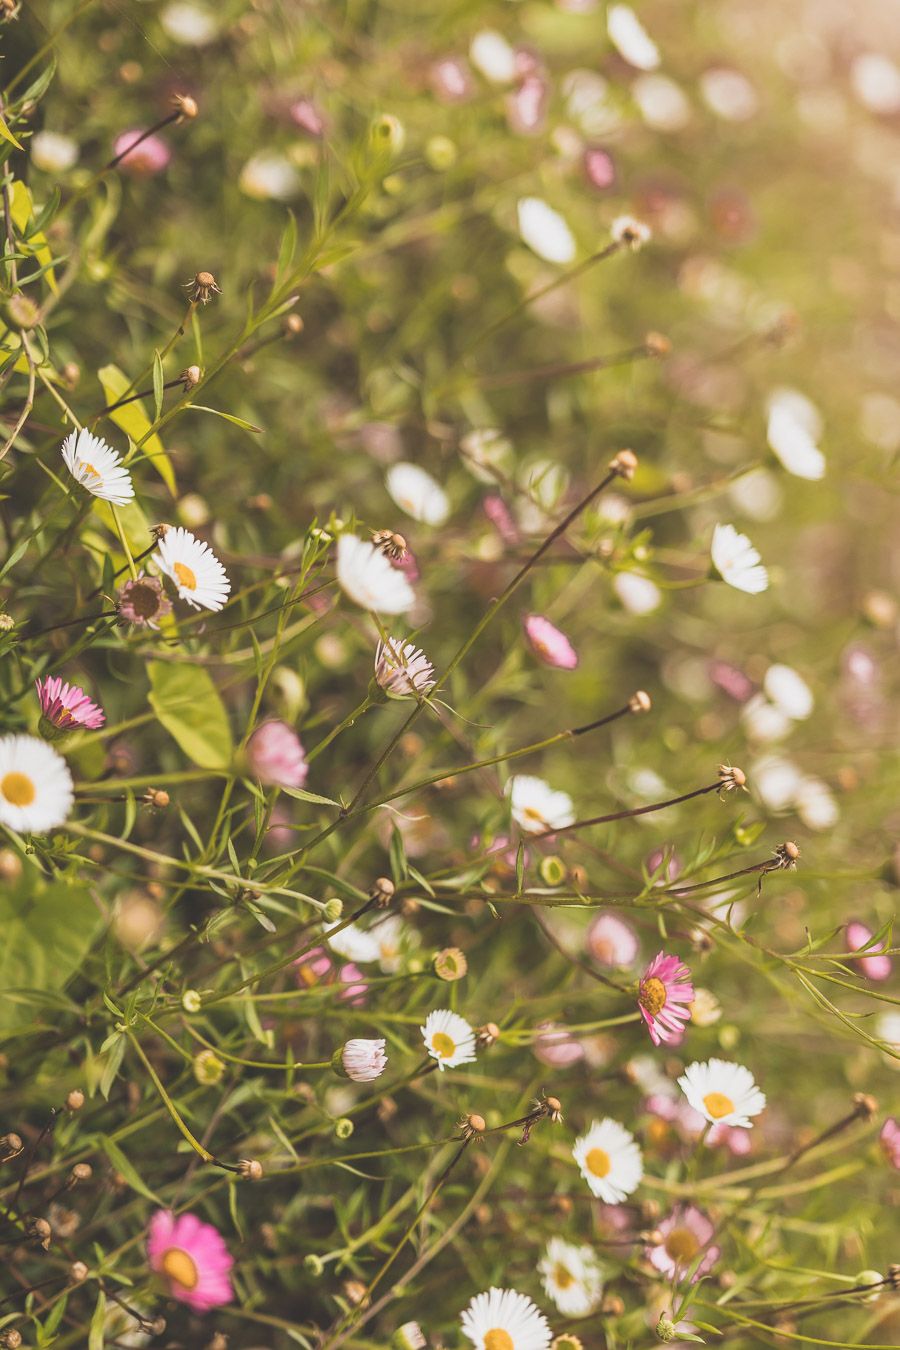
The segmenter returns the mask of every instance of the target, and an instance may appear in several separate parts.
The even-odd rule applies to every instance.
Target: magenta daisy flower
[[[638,988],[638,1002],[641,1015],[645,1021],[654,1044],[677,1042],[683,1033],[684,1024],[690,1019],[690,1005],[695,997],[689,969],[677,957],[660,951],[645,969]]]
[[[41,731],[47,740],[62,732],[74,731],[80,728],[92,730],[101,727],[105,720],[105,714],[100,706],[92,702],[80,687],[63,682],[59,677],[48,676],[43,679],[38,679],[35,686],[41,708]]]
[[[535,614],[525,615],[523,623],[527,639],[534,653],[546,664],[556,668],[570,670],[577,667],[579,659],[577,653],[567,637],[546,618]]]
[[[692,1283],[696,1282],[712,1268],[720,1253],[719,1247],[708,1245],[715,1232],[712,1222],[703,1212],[693,1205],[676,1207],[667,1218],[658,1224],[659,1242],[646,1248],[646,1256],[652,1265],[667,1277],[677,1277],[684,1274],[706,1249],[700,1262],[692,1277]]]
[[[176,1217],[170,1211],[160,1210],[154,1214],[149,1224],[147,1249],[150,1268],[167,1279],[170,1296],[201,1313],[232,1301],[234,1294],[229,1274],[234,1263],[223,1238],[216,1228],[189,1213]]]

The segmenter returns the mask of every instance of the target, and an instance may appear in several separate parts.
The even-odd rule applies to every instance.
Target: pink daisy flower
[[[541,1034],[533,1041],[532,1050],[536,1058],[546,1066],[557,1069],[567,1068],[584,1058],[584,1047],[566,1029],[550,1022],[540,1024]]]
[[[147,1249],[150,1268],[168,1280],[170,1296],[201,1313],[234,1300],[234,1293],[229,1275],[234,1262],[221,1235],[216,1228],[190,1213],[175,1217],[170,1211],[160,1210],[153,1215],[149,1225]]]
[[[678,957],[660,951],[645,970],[639,984],[638,1001],[640,1012],[647,1025],[654,1046],[680,1040],[686,1022],[690,1020],[690,1005],[695,995],[689,971]]]
[[[253,732],[246,747],[247,760],[251,771],[262,783],[283,788],[301,788],[305,784],[308,773],[308,766],[302,745],[294,730],[283,721],[273,720],[264,723]]]
[[[610,968],[624,968],[630,966],[638,955],[638,941],[633,929],[625,921],[610,913],[604,913],[597,916],[591,923],[587,931],[586,940],[587,950],[596,962]]]
[[[332,973],[332,960],[323,947],[317,946],[297,959],[294,963],[294,971],[298,984],[307,988],[311,988],[323,981]]]
[[[895,1117],[887,1117],[880,1133],[879,1140],[885,1156],[893,1168],[900,1170],[900,1124]]]
[[[102,726],[105,720],[105,714],[100,706],[92,702],[80,687],[63,682],[59,677],[49,676],[36,681],[36,689],[42,712],[42,731],[65,732],[80,729],[96,729]]]
[[[546,618],[539,615],[530,614],[525,617],[524,624],[526,636],[535,655],[546,664],[556,668],[570,670],[577,667],[579,658],[569,639]]]
[[[365,1003],[368,990],[368,985],[359,967],[353,963],[345,963],[338,972],[338,981],[343,986],[339,995],[341,1001],[347,1002],[353,1007],[362,1007]]]
[[[171,158],[171,152],[165,141],[153,133],[141,140],[143,133],[140,129],[132,129],[119,134],[114,143],[114,157],[125,156],[120,162],[121,168],[139,176],[148,176],[159,172],[166,168]],[[133,151],[128,149],[134,145]]]
[[[697,1282],[701,1276],[707,1274],[718,1258],[720,1251],[719,1246],[707,1246],[715,1232],[713,1224],[703,1212],[694,1206],[677,1206],[657,1227],[662,1241],[646,1248],[646,1256],[655,1269],[669,1277],[681,1274],[691,1267],[699,1255],[707,1248],[699,1265],[692,1278],[692,1283]]]
[[[892,969],[892,960],[883,951],[876,948],[868,950],[866,954],[855,958],[854,963],[867,978],[878,981],[889,979]],[[846,937],[848,953],[855,953],[865,948],[872,941],[873,933],[867,926],[857,919],[847,924]]]

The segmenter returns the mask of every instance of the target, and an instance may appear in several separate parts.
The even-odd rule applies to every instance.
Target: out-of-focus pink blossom
[[[295,124],[309,135],[318,139],[324,135],[326,127],[325,121],[310,99],[302,97],[291,104],[290,115]]]
[[[614,186],[617,177],[615,163],[608,151],[598,147],[589,147],[584,151],[583,160],[583,166],[585,175],[589,183],[597,190],[604,191]]]
[[[534,614],[528,614],[523,621],[525,633],[532,650],[545,664],[560,669],[570,670],[576,668],[579,660],[578,655],[568,638],[546,617]]]
[[[602,913],[594,919],[587,930],[586,939],[587,950],[596,962],[610,968],[623,968],[632,965],[638,954],[638,940],[630,925],[612,913]]]
[[[889,979],[892,969],[892,959],[880,948],[870,948],[865,955],[854,956],[854,963],[867,978],[878,981]],[[847,953],[855,953],[866,947],[872,941],[873,933],[863,922],[856,920],[849,922],[846,929]]]
[[[720,1254],[720,1248],[714,1245],[708,1246],[715,1232],[714,1226],[706,1214],[693,1205],[680,1205],[656,1226],[660,1241],[646,1248],[646,1256],[655,1269],[668,1276],[681,1278],[703,1252],[703,1257],[691,1279],[694,1284],[713,1267]]]
[[[119,164],[120,169],[138,176],[149,176],[160,172],[166,168],[171,158],[171,152],[165,141],[154,133],[140,140],[144,132],[140,129],[131,129],[120,134],[114,142],[114,157],[123,156]],[[135,147],[129,150],[130,145]]]
[[[352,963],[343,964],[338,973],[338,980],[342,987],[339,998],[353,1007],[362,1007],[365,1003],[368,990],[368,985],[359,967]]]
[[[886,1157],[893,1168],[900,1170],[900,1124],[895,1117],[888,1117],[885,1121],[879,1135],[879,1141]]]
[[[545,80],[540,74],[531,74],[525,77],[515,90],[507,96],[506,105],[507,119],[511,130],[516,134],[531,135],[539,133],[544,125],[549,90]]]
[[[272,720],[261,724],[251,735],[246,748],[247,761],[251,772],[263,784],[288,788],[301,788],[305,784],[308,773],[308,766],[302,745],[296,733],[284,721]]]
[[[737,702],[746,702],[752,695],[754,691],[754,686],[752,682],[741,670],[727,662],[720,660],[711,660],[708,666],[708,674],[712,683]]]
[[[506,545],[514,545],[518,543],[520,538],[519,531],[506,504],[498,494],[489,494],[483,499],[482,506],[483,511]]]
[[[298,983],[306,987],[312,987],[327,979],[333,969],[331,958],[322,946],[312,948],[294,962],[294,972]]]
[[[438,98],[448,103],[463,101],[472,95],[474,83],[470,70],[466,63],[458,57],[448,56],[439,60],[432,65],[430,73],[431,86]]]
[[[580,1061],[584,1056],[584,1050],[581,1044],[563,1027],[548,1022],[541,1024],[541,1034],[533,1041],[532,1050],[536,1058],[546,1066],[558,1069],[566,1068]]]
[[[657,884],[663,885],[675,881],[681,872],[681,863],[673,849],[664,847],[653,850],[647,857],[645,863],[647,872],[651,875],[658,873]]]

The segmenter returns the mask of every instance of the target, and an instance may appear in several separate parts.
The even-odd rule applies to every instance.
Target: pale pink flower
[[[114,142],[114,157],[118,157],[127,151],[120,163],[119,168],[138,176],[148,176],[160,172],[166,168],[171,158],[171,151],[165,142],[159,136],[152,134],[135,144],[143,134],[142,129],[131,129],[120,134]],[[133,144],[135,149],[128,150]]]
[[[365,1003],[368,990],[368,985],[362,972],[355,963],[345,963],[338,972],[338,980],[342,987],[339,998],[353,1007],[362,1007]]]
[[[387,1064],[384,1039],[366,1039],[359,1038],[348,1040],[342,1048],[341,1057],[342,1066],[347,1077],[356,1082],[366,1082],[373,1081],[382,1075]]]
[[[319,138],[323,136],[326,128],[324,119],[309,98],[301,97],[290,106],[290,115],[295,124],[312,137]]]
[[[162,583],[158,577],[146,575],[139,571],[136,576],[123,584],[118,591],[117,608],[120,621],[140,627],[145,625],[153,629],[158,629],[159,621],[171,613],[172,603],[165,594]]]
[[[655,849],[647,856],[645,864],[647,872],[651,875],[658,874],[656,884],[664,885],[677,879],[681,871],[681,863],[673,849],[669,846]]]
[[[709,678],[714,684],[735,701],[743,703],[749,700],[754,691],[754,686],[751,680],[738,668],[723,660],[713,660],[709,663],[708,670]]]
[[[601,191],[607,190],[615,184],[616,178],[616,170],[614,161],[611,155],[604,149],[595,147],[589,147],[584,151],[583,162],[584,171],[589,183],[595,188]]]
[[[683,1034],[685,1023],[690,1020],[690,1005],[694,997],[694,991],[689,970],[678,957],[661,952],[649,964],[641,977],[638,994],[639,1011],[647,1025],[653,1045],[677,1042]]]
[[[549,1022],[540,1025],[541,1034],[533,1041],[532,1050],[536,1058],[542,1063],[551,1068],[560,1069],[566,1068],[580,1061],[584,1056],[583,1046],[566,1029]]]
[[[602,913],[592,921],[587,931],[586,940],[587,950],[596,962],[610,968],[622,968],[630,966],[636,959],[638,951],[638,940],[630,925],[612,913]]]
[[[310,989],[325,980],[331,973],[333,968],[332,960],[323,947],[317,946],[301,956],[293,963],[295,974],[298,983]]]
[[[302,745],[294,730],[281,720],[271,720],[260,725],[251,735],[246,748],[247,761],[253,775],[262,783],[273,786],[288,788],[301,788],[306,783],[308,767]]]
[[[692,1284],[709,1272],[721,1253],[718,1246],[708,1246],[715,1231],[712,1222],[702,1211],[692,1205],[677,1207],[656,1226],[662,1241],[646,1248],[646,1256],[655,1269],[667,1276],[682,1276],[693,1264],[699,1255],[706,1250],[692,1278]]]
[[[482,508],[488,518],[505,544],[510,545],[518,544],[520,537],[519,531],[507,506],[499,494],[490,494],[483,499]]]
[[[900,1124],[895,1117],[887,1117],[879,1135],[880,1143],[886,1157],[893,1168],[900,1170]]]
[[[469,68],[463,60],[454,56],[446,56],[433,63],[430,72],[430,81],[435,94],[442,100],[446,102],[462,101],[471,96],[474,88],[474,82]]]
[[[544,124],[549,90],[545,80],[539,73],[532,73],[525,77],[514,92],[507,96],[506,105],[508,122],[511,130],[516,134],[533,135],[540,131]]]
[[[59,677],[48,676],[37,680],[35,685],[41,709],[44,730],[66,732],[82,729],[92,730],[101,727],[105,720],[105,714],[100,706],[92,702],[80,687],[63,682]]]
[[[523,619],[526,636],[533,651],[545,664],[557,668],[569,670],[576,668],[579,660],[577,653],[567,637],[546,617],[535,614],[529,614]]]
[[[216,1228],[190,1213],[177,1217],[169,1211],[159,1210],[151,1217],[148,1233],[147,1251],[150,1268],[167,1279],[170,1296],[201,1313],[232,1301],[234,1294],[229,1273],[233,1265],[233,1260],[221,1235]]]
[[[892,970],[892,959],[880,948],[869,948],[865,955],[854,956],[854,963],[863,975],[872,980],[881,981],[889,978]],[[864,923],[854,920],[847,924],[846,937],[848,953],[854,954],[863,949],[872,941],[873,933]]]

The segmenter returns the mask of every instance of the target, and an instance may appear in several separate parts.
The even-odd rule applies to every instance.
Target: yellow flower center
[[[13,771],[6,774],[0,782],[0,792],[10,804],[19,807],[29,806],[34,801],[36,794],[34,783],[28,776],[19,772]]]
[[[562,1263],[558,1263],[554,1269],[554,1281],[558,1288],[563,1289],[569,1288],[575,1282],[575,1278],[569,1270]]]
[[[707,1111],[714,1120],[718,1120],[734,1111],[734,1104],[730,1098],[720,1092],[711,1092],[704,1096],[703,1101]]]
[[[695,1235],[689,1228],[676,1228],[669,1233],[665,1240],[665,1250],[672,1260],[680,1264],[689,1264],[693,1261],[700,1249],[700,1245]]]
[[[177,560],[173,565],[173,570],[180,585],[187,589],[196,589],[197,581],[195,573],[187,565]]]
[[[489,1330],[485,1335],[484,1340],[484,1350],[514,1350],[514,1343],[509,1333],[504,1330],[499,1328]]]
[[[452,1057],[456,1050],[456,1044],[450,1036],[442,1032],[436,1032],[432,1038],[432,1047],[438,1055],[444,1058]]]
[[[543,826],[546,823],[540,811],[532,807],[525,807],[522,813],[525,818]]]
[[[95,477],[100,477],[99,471],[91,464],[86,461],[82,460],[80,461],[83,471]]]
[[[644,980],[641,984],[639,994],[639,1001],[648,1013],[652,1015],[656,1014],[665,1006],[667,999],[666,987],[662,980],[655,976]]]
[[[196,1264],[188,1253],[174,1246],[165,1252],[162,1259],[162,1270],[169,1278],[187,1290],[193,1290],[198,1284],[199,1276]]]
[[[611,1162],[609,1156],[604,1150],[595,1147],[588,1152],[585,1160],[589,1171],[599,1178],[603,1178],[607,1176],[611,1169]]]

